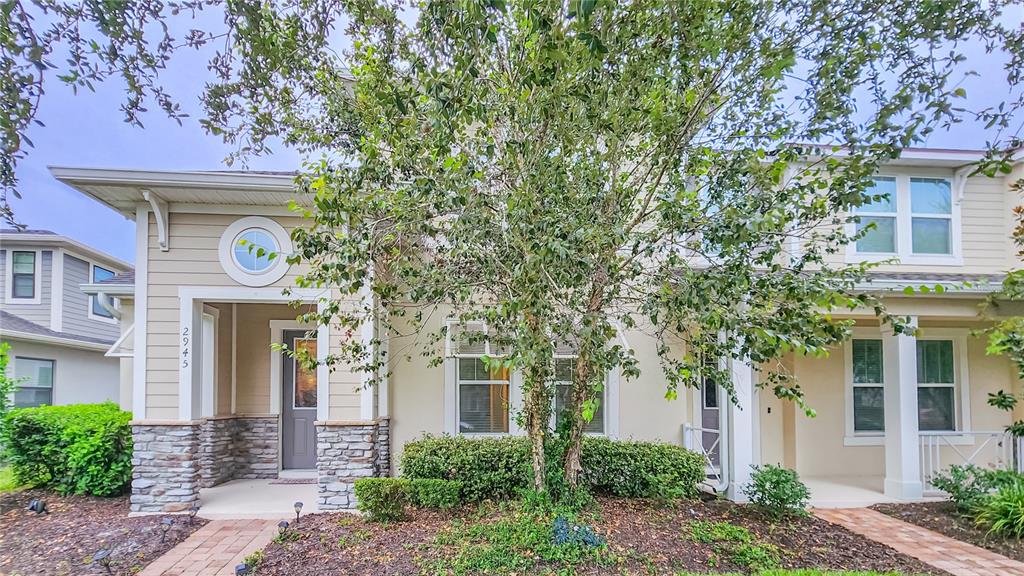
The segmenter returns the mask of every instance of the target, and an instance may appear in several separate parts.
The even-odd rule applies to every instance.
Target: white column
[[[732,382],[738,403],[727,402],[725,412],[726,426],[720,428],[727,433],[721,444],[727,448],[728,458],[728,474],[729,480],[725,497],[735,501],[745,501],[746,497],[741,490],[750,480],[751,466],[757,463],[754,448],[754,444],[753,367],[743,360],[729,360]]]
[[[884,491],[887,496],[902,499],[914,499],[922,497],[923,488],[920,476],[920,459],[918,429],[918,419],[916,337],[912,335],[887,333],[883,335],[884,395],[885,453],[885,472]],[[918,318],[910,317],[910,328],[916,328]]]
[[[182,295],[180,299],[180,311],[179,320],[180,332],[179,377],[179,419],[187,421],[197,417],[201,412],[201,399],[202,365],[201,358],[196,358],[197,351],[201,351],[202,311],[202,304],[191,297]]]

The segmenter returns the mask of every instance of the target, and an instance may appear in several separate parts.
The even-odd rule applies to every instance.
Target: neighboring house
[[[0,339],[11,344],[9,372],[21,381],[14,397],[15,407],[121,401],[120,360],[109,353],[121,334],[119,305],[117,299],[102,299],[82,291],[82,285],[106,282],[132,270],[129,264],[64,236],[41,230],[1,230],[0,235]]]
[[[513,416],[521,402],[516,373],[486,371],[480,359],[487,346],[461,347],[456,340],[438,344],[447,359],[438,367],[410,350],[413,336],[388,340],[390,372],[383,385],[365,390],[367,375],[341,369],[306,370],[270,348],[271,342],[306,347],[323,359],[344,335],[334,327],[300,325],[288,301],[298,299],[314,307],[326,291],[293,287],[302,269],[279,259],[258,258],[238,245],[241,238],[274,252],[291,252],[290,231],[302,222],[284,207],[295,197],[293,175],[285,173],[168,172],[53,168],[54,177],[137,221],[134,306],[122,301],[122,316],[134,350],[132,400],[136,446],[132,509],[137,512],[181,511],[196,504],[200,489],[233,479],[302,474],[318,479],[320,509],[352,508],[351,484],[356,477],[397,473],[397,454],[405,443],[424,434],[520,434]],[[1013,465],[1015,444],[1001,432],[1012,416],[986,405],[986,396],[998,390],[1021,391],[1015,370],[1006,358],[985,355],[985,341],[971,332],[985,325],[978,306],[997,287],[1002,273],[1019,265],[1011,239],[1012,209],[1020,200],[1009,184],[1024,175],[1022,165],[1005,178],[966,177],[967,168],[983,156],[979,151],[908,150],[879,175],[876,186],[892,198],[861,209],[878,227],[838,260],[899,259],[901,263],[882,266],[862,289],[883,295],[891,312],[908,316],[920,329],[918,335],[895,336],[880,328],[871,310],[855,310],[846,315],[858,322],[854,338],[823,359],[789,355],[780,362],[799,379],[816,419],[756,386],[757,371],[741,361],[728,361],[741,405],[733,406],[711,384],[667,402],[654,340],[639,328],[622,335],[640,361],[643,374],[635,381],[608,374],[604,402],[589,431],[614,437],[672,442],[708,452],[709,483],[735,499],[755,463],[779,463],[800,472],[820,500],[918,499],[929,490],[929,476],[944,465],[964,461],[1003,466]],[[943,285],[945,292],[904,294],[905,286]],[[563,363],[571,360],[572,350],[559,350]],[[446,321],[439,314],[432,329]]]

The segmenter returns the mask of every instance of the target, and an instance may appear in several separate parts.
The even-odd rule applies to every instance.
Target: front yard
[[[317,514],[306,516],[250,560],[258,576],[309,576],[327,574],[537,574],[560,573],[591,574],[657,574],[760,573],[765,570],[806,568],[835,570],[894,571],[906,574],[940,574],[944,573],[846,530],[810,516],[771,522],[750,508],[722,501],[682,501],[670,506],[643,499],[600,498],[571,522],[592,527],[603,544],[595,547],[579,544],[555,545],[552,541],[552,515],[521,504],[482,504],[451,513],[416,509],[408,521],[389,524],[370,523],[358,516],[343,514]]]
[[[973,518],[958,512],[954,504],[950,501],[900,504],[878,504],[871,508],[900,520],[920,526],[958,540],[969,543],[1015,560],[1024,562],[1024,540],[1015,537],[991,533],[987,528],[978,525]]]
[[[91,560],[99,550],[110,550],[110,575],[125,576],[135,574],[148,564],[169,550],[207,522],[199,518],[189,521],[187,517],[177,516],[164,534],[161,515],[129,518],[128,497],[61,496],[49,491],[31,489],[0,494],[0,574],[15,576],[95,576],[109,573]],[[44,500],[48,513],[39,514],[25,510],[32,499]]]

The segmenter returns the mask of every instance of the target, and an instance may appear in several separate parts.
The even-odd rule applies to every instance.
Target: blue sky
[[[31,228],[51,230],[68,236],[128,261],[134,261],[134,223],[101,204],[56,181],[46,169],[50,165],[79,167],[207,170],[225,168],[222,162],[229,149],[217,138],[206,135],[198,124],[201,114],[197,99],[209,75],[206,64],[208,54],[185,51],[178,55],[164,75],[166,85],[192,116],[181,126],[156,112],[144,116],[145,130],[125,124],[118,106],[122,100],[121,86],[116,80],[98,86],[96,92],[81,92],[77,95],[54,79],[50,81],[38,117],[46,127],[34,126],[29,134],[35,145],[18,169],[22,199],[11,198],[16,217]],[[1008,93],[991,87],[1006,85],[1000,74],[1001,59],[978,50],[969,50],[969,66],[981,75],[964,83],[973,108],[1008,98]],[[951,131],[933,135],[927,142],[927,146],[943,148],[982,148],[988,135],[977,126],[961,125]],[[292,151],[279,149],[274,156],[250,159],[248,166],[252,169],[296,169],[300,158]],[[1024,8],[1011,18],[1019,23],[1024,17]]]

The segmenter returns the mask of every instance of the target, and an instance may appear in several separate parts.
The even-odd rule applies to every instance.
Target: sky
[[[44,229],[60,233],[129,262],[134,261],[134,222],[54,179],[47,170],[48,166],[174,170],[208,170],[225,169],[223,162],[229,150],[218,138],[204,133],[197,121],[203,116],[197,99],[211,74],[206,68],[208,52],[181,51],[163,75],[165,85],[191,115],[181,126],[156,111],[143,116],[144,129],[125,124],[119,106],[123,98],[122,87],[116,80],[98,85],[96,92],[74,92],[54,79],[48,83],[47,92],[41,102],[38,117],[46,126],[33,126],[28,135],[35,144],[17,168],[23,199],[10,198],[16,218],[33,229]],[[974,48],[968,51],[970,67],[980,74],[964,83],[973,108],[982,103],[1002,101],[1008,95],[992,87],[1005,85],[1004,81],[994,82],[1000,71],[1001,59]],[[960,125],[951,131],[931,135],[926,145],[939,148],[975,149],[985,147],[987,135],[980,126]],[[293,170],[299,167],[300,157],[293,151],[279,148],[274,155],[250,159],[247,167],[256,170]],[[1018,8],[1018,13],[1009,16],[1018,22],[1024,21],[1024,8]]]

